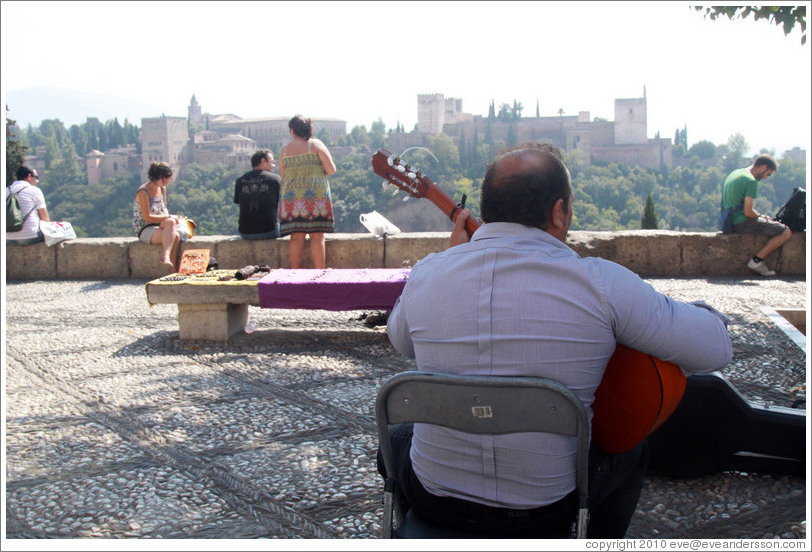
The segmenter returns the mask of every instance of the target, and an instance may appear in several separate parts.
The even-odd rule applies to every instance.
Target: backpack
[[[22,213],[17,196],[18,192],[25,188],[22,188],[16,192],[9,188],[10,193],[6,196],[6,207],[7,211],[6,218],[6,232],[17,232],[21,230],[25,221],[29,215],[33,212],[33,207],[24,217]]]
[[[805,189],[800,187],[796,187],[786,202],[775,215],[774,219],[784,224],[793,232],[805,232],[806,220],[806,216],[805,212],[806,202]]]

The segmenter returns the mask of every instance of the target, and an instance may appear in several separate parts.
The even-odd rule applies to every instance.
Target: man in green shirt
[[[746,263],[749,269],[763,276],[774,276],[776,272],[768,268],[764,261],[765,257],[791,239],[792,231],[783,224],[772,219],[767,214],[761,214],[755,211],[753,205],[758,189],[758,182],[766,179],[778,170],[778,162],[772,155],[763,154],[758,156],[750,167],[734,170],[725,180],[722,193],[723,210],[739,206],[742,207],[732,212],[731,217],[734,233],[747,234],[759,234],[769,236],[770,240]]]

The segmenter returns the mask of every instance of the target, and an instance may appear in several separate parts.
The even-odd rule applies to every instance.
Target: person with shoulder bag
[[[788,227],[765,214],[759,213],[753,208],[760,181],[765,180],[778,170],[778,161],[770,154],[761,154],[755,158],[751,166],[732,171],[727,177],[723,185],[722,195],[721,214],[730,211],[727,228],[720,223],[720,230],[726,233],[767,235],[768,240],[746,263],[747,268],[762,276],[773,276],[777,273],[767,266],[764,259],[787,242],[791,238],[792,232]]]
[[[15,193],[20,210],[23,214],[23,220],[21,228],[16,231],[7,231],[6,236],[7,243],[19,245],[28,245],[43,242],[44,236],[40,229],[40,221],[49,222],[50,218],[42,191],[38,187],[39,177],[37,171],[23,164],[16,171],[15,176],[16,180],[9,186],[7,186],[6,194],[7,200]]]

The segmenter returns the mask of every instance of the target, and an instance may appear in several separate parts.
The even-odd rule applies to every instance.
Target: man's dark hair
[[[15,175],[16,180],[25,180],[29,175],[34,174],[33,169],[25,165],[22,165],[16,170]]]
[[[251,162],[252,168],[257,168],[261,164],[264,159],[270,159],[269,155],[273,155],[271,151],[267,149],[260,149],[253,154],[251,158]]]
[[[480,204],[482,220],[487,223],[492,222],[512,222],[545,230],[554,205],[558,199],[563,199],[566,209],[572,192],[569,172],[564,164],[559,150],[548,144],[531,142],[518,145],[505,152],[490,164],[483,179]],[[518,163],[517,170],[512,170],[504,165]]]
[[[774,156],[767,154],[762,154],[757,156],[753,163],[753,167],[765,166],[774,171],[778,171],[778,162]]]

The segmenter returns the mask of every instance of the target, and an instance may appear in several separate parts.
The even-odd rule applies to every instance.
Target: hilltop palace
[[[536,140],[548,142],[565,151],[579,150],[581,164],[617,162],[657,170],[672,166],[672,139],[647,137],[646,90],[641,98],[615,100],[615,121],[590,120],[590,112],[580,112],[574,116],[527,117],[504,121],[463,112],[461,99],[446,98],[441,94],[419,94],[417,98],[418,122],[414,132],[393,132],[388,135],[389,150],[401,151],[414,146],[426,146],[428,136],[444,133],[459,147],[461,140],[471,141],[476,131],[481,140],[489,132],[495,142]],[[277,117],[245,119],[232,114],[204,114],[194,94],[189,104],[187,117],[160,116],[141,119],[141,154],[137,153],[135,145],[104,151],[91,150],[84,158],[88,180],[92,184],[122,174],[144,174],[152,161],[164,161],[181,171],[184,165],[194,163],[204,165],[219,164],[248,169],[250,165],[250,157],[257,148],[267,148],[276,152],[289,140],[288,117]],[[347,134],[347,121],[327,118],[314,118],[314,136],[335,144]],[[43,151],[28,160],[36,168],[44,170]],[[330,146],[337,161],[351,150],[347,147]]]

